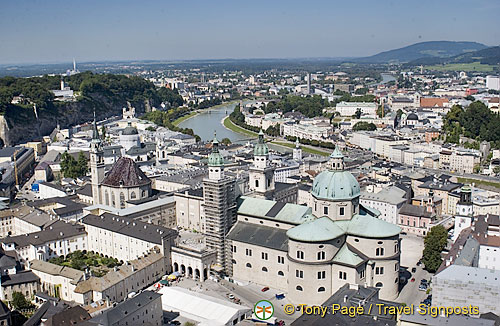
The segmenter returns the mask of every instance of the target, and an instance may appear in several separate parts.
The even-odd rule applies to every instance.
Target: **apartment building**
[[[81,222],[83,224],[88,235],[88,250],[96,252],[106,256],[115,258],[124,262],[132,260],[142,256],[154,247],[158,247],[163,255],[167,258],[169,269],[171,264],[170,253],[170,249],[177,234],[177,231],[160,226],[138,221],[128,217],[113,215],[115,214],[106,213],[100,216],[90,214],[84,217]]]

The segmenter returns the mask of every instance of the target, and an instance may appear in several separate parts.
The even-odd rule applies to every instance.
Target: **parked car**
[[[413,267],[411,271],[413,272],[411,273],[416,273],[416,267]]]
[[[281,294],[276,294],[275,296],[277,300],[280,300],[285,298],[285,294],[283,293],[279,293]]]
[[[418,289],[421,291],[426,291],[427,289],[427,285],[425,284],[420,284]]]
[[[412,277],[411,282],[415,282],[415,278],[413,278]]]
[[[264,287],[264,289],[263,287],[261,291],[264,292],[268,291],[269,289],[269,287]]]

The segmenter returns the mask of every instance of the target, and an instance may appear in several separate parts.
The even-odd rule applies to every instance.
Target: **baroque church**
[[[94,116],[93,136],[91,143],[90,160],[91,180],[93,203],[94,205],[101,204],[121,209],[126,208],[126,201],[143,199],[151,196],[152,191],[151,180],[145,175],[131,158],[125,157],[120,157],[113,165],[111,169],[105,177],[104,153],[102,144],[97,127],[96,121]],[[134,134],[129,131],[127,134]]]
[[[227,251],[226,271],[237,281],[252,282],[284,291],[291,302],[320,305],[346,283],[380,288],[380,298],[388,300],[394,300],[399,294],[400,233],[401,229],[397,226],[386,222],[378,218],[380,211],[359,204],[360,190],[359,184],[350,172],[345,171],[343,154],[336,148],[330,157],[329,168],[315,177],[311,191],[313,208],[286,202],[274,200],[270,194],[274,188],[272,169],[269,165],[269,151],[261,133],[254,152],[254,165],[250,170],[250,184],[255,196],[241,196],[238,201],[236,222],[227,234],[225,244]]]

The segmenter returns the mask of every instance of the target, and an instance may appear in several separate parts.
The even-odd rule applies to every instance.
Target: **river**
[[[221,120],[232,112],[233,112],[234,108],[238,103],[231,103],[216,107],[216,108],[205,110],[198,114],[180,123],[178,126],[182,128],[189,128],[193,129],[194,133],[200,136],[202,140],[207,141],[212,140],[214,136],[214,131],[216,131],[218,139],[228,138],[233,142],[240,140],[252,138],[248,136],[239,134],[227,129],[222,125]],[[250,102],[252,101],[244,101],[244,105]]]

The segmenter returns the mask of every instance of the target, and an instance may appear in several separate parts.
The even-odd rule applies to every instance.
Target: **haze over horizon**
[[[472,6],[464,0],[422,1],[412,4],[412,10],[408,10],[408,1],[355,1],[336,5],[329,1],[312,0],[306,3],[294,0],[270,2],[259,0],[246,3],[226,1],[187,1],[173,3],[155,0],[141,2],[112,0],[103,3],[95,0],[83,2],[57,0],[49,2],[33,0],[21,2],[1,2],[0,10],[0,64],[68,62],[74,58],[78,61],[165,60],[269,58],[355,57],[366,56],[424,41],[472,41],[490,45],[500,45],[500,30],[486,26],[487,22],[495,20],[500,8],[500,2],[491,0],[479,0]]]

